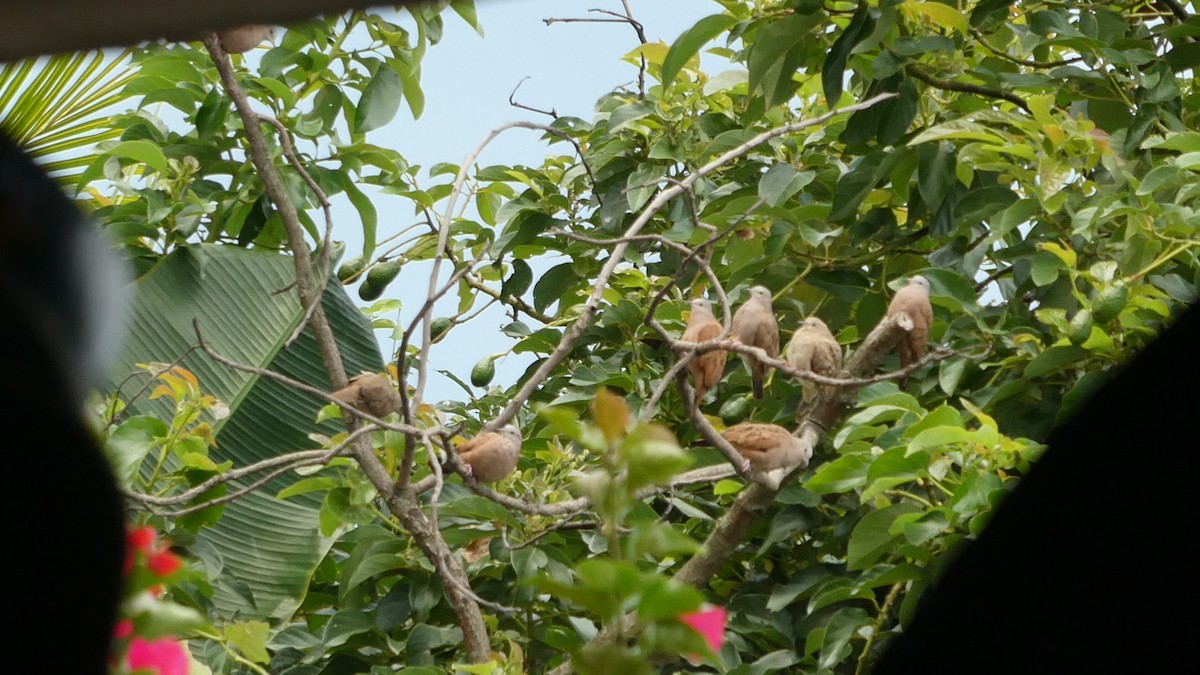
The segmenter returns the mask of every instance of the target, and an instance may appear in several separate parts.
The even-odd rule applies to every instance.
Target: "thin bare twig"
[[[570,517],[590,509],[592,505],[590,499],[583,497],[551,503],[534,503],[497,492],[482,484],[463,481],[465,486],[477,494],[512,510],[530,515],[553,517]],[[636,498],[641,499],[675,488],[712,482],[736,475],[734,468],[727,463],[720,463],[688,471],[674,476],[668,486],[644,488],[637,493]],[[431,488],[435,482],[433,476],[428,476],[410,486],[414,492],[421,493]],[[461,473],[460,469],[452,466],[457,472]]]
[[[933,87],[948,91],[955,91],[1004,100],[1016,105],[1026,112],[1030,112],[1028,104],[1020,97],[1013,93],[989,87],[939,78],[927,72],[915,64],[909,64],[904,67],[905,73]]]
[[[308,465],[315,460],[327,461],[337,456],[359,436],[378,428],[369,425],[362,427],[344,441],[333,448],[296,451],[268,458],[243,467],[239,467],[212,477],[200,484],[190,488],[184,492],[166,497],[162,497],[127,491],[126,496],[144,504],[156,506],[169,506],[185,503],[218,485],[243,478],[265,470],[284,466],[291,468]]]
[[[992,46],[986,39],[986,37],[977,27],[971,26],[969,28],[971,33],[981,45],[991,53],[1001,58],[1016,64],[1032,68],[1047,69],[1071,64],[1082,60],[1082,57],[1073,57],[1060,60],[1044,62],[1040,61],[1020,59]]]
[[[508,100],[513,107],[530,111],[536,113],[549,116],[553,119],[558,119],[558,115],[554,107],[547,111],[538,109],[515,101],[515,95],[522,83],[531,78],[527,76],[519,81],[510,94]]]
[[[484,283],[469,275],[462,280],[468,286],[489,296],[493,299],[509,305],[516,311],[520,312],[544,324],[548,325],[554,322],[555,318],[537,310],[517,296],[511,295],[502,298],[500,292],[488,286]]]
[[[571,142],[578,151],[582,162],[590,175],[582,150],[574,140],[559,130],[540,124],[515,120],[493,129],[488,135],[464,160],[453,183],[444,214],[439,220],[437,251],[430,276],[430,284],[426,300],[405,332],[397,353],[397,369],[399,374],[402,412],[411,425],[411,409],[419,407],[425,386],[431,331],[431,310],[435,302],[452,288],[463,275],[467,274],[483,261],[483,255],[461,268],[439,291],[437,279],[442,261],[449,256],[447,245],[451,220],[455,205],[467,178],[467,173],[479,155],[495,138],[509,129],[520,128],[545,132]],[[406,354],[410,336],[419,323],[422,327],[422,344],[427,347],[418,361],[418,384],[410,402],[406,394],[406,369],[402,361]],[[401,482],[407,480],[402,472]],[[411,467],[411,461],[405,465]]]

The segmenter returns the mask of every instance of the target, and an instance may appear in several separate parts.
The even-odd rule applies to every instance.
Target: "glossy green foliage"
[[[638,45],[625,60],[647,66],[645,91],[600,91],[594,116],[548,119],[547,157],[540,166],[468,166],[466,188],[472,208],[448,220],[447,267],[479,262],[458,284],[456,314],[436,317],[433,341],[464,330],[490,346],[475,370],[414,339],[402,367],[411,385],[422,357],[463,384],[463,399],[438,403],[437,412],[471,436],[503,410],[582,316],[591,318],[516,415],[525,441],[516,471],[493,488],[539,506],[590,496],[590,510],[538,515],[511,510],[449,478],[436,499],[441,536],[462,557],[474,593],[520,611],[488,613],[495,670],[541,672],[570,658],[584,671],[602,662],[645,673],[648,653],[687,654],[676,615],[703,600],[730,612],[725,644],[702,666],[718,672],[867,673],[887,635],[901,629],[945,561],[985,527],[992,512],[1036,460],[1050,431],[1200,293],[1197,172],[1200,168],[1200,95],[1195,86],[1197,22],[1163,14],[1151,20],[1104,3],[936,2],[721,2],[722,11],[667,42]],[[847,411],[822,440],[809,468],[753,517],[747,537],[698,548],[746,488],[740,477],[643,494],[682,470],[726,461],[705,444],[666,375],[676,356],[649,318],[679,337],[688,298],[714,291],[696,256],[707,262],[736,308],[752,284],[769,287],[785,345],[801,318],[817,314],[849,351],[859,347],[907,276],[921,273],[932,286],[932,343],[956,350],[913,372],[904,391],[891,379],[853,390]],[[367,15],[295,26],[242,82],[287,126],[319,168],[313,175],[328,195],[344,193],[358,209],[368,246],[343,268],[345,282],[376,274],[374,314],[397,310],[395,287],[429,282],[405,262],[433,257],[437,241],[428,229],[384,231],[364,184],[438,214],[447,207],[449,182],[421,189],[398,149],[372,147],[362,135],[419,101],[414,67],[441,20],[425,16],[415,37]],[[461,631],[436,575],[411,536],[401,531],[356,469],[340,466],[249,503],[320,502],[311,542],[329,543],[289,614],[274,612],[265,646],[269,672],[445,672],[463,659]],[[116,181],[123,197],[97,209],[134,255],[155,263],[161,251],[203,240],[270,250],[282,245],[278,217],[266,207],[212,68],[194,47],[150,47],[139,59],[138,91],[180,110],[195,127],[182,132],[142,110],[115,120],[123,135],[89,176]],[[750,376],[732,357],[704,412],[717,428],[750,420],[794,426],[800,383],[775,372],[762,402],[750,399]],[[881,104],[742,147],[763,133],[881,93],[896,95]],[[713,545],[729,552],[698,588],[681,588],[669,577]],[[629,613],[648,629],[620,648],[590,642]],[[601,387],[615,392],[636,418],[620,425],[591,407]],[[317,240],[315,196],[275,157]],[[491,366],[504,354],[526,355],[533,363],[515,383],[500,380]],[[380,432],[373,443],[389,469],[404,452],[403,436]],[[350,53],[339,40],[348,25],[365,26],[377,46]],[[620,236],[636,224],[641,228],[601,287],[595,286]],[[237,672],[219,644],[202,647],[214,671]],[[475,313],[493,299],[511,314],[499,327]],[[695,183],[651,213],[643,210],[684,179]],[[447,182],[459,166],[432,166],[431,177]],[[374,242],[394,236],[407,243],[376,252]],[[251,530],[225,513],[216,527]],[[416,479],[430,471],[421,448]],[[730,62],[710,71],[713,54]]]

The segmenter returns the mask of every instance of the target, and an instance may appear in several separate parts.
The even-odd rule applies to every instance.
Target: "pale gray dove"
[[[836,377],[839,373],[842,355],[842,348],[827,326],[820,318],[813,316],[802,321],[795,331],[786,348],[786,360],[794,369],[831,377]],[[813,382],[802,380],[802,400],[805,405],[809,404],[824,388]]]
[[[754,286],[749,289],[750,296],[735,313],[732,319],[732,336],[746,345],[761,348],[772,358],[778,357],[779,348],[779,330],[772,308],[772,299],[770,290],[762,286]],[[741,358],[751,374],[753,395],[755,399],[763,399],[763,384],[768,366],[752,356],[742,354]]]

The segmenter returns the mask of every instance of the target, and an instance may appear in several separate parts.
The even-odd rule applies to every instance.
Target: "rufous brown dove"
[[[455,450],[468,469],[468,478],[483,483],[491,483],[501,480],[515,470],[522,443],[521,432],[513,425],[509,424],[494,432],[485,432],[456,446]]]
[[[902,369],[917,361],[923,355],[928,339],[933,316],[930,300],[930,284],[923,276],[914,276],[908,279],[908,284],[896,293],[889,305],[886,316],[895,320],[909,332],[897,344]],[[903,390],[907,384],[907,374],[900,379],[900,386]]]
[[[755,469],[763,472],[807,466],[812,454],[811,446],[791,434],[783,427],[773,424],[746,422],[728,428],[721,434],[749,463]]]
[[[779,355],[779,335],[778,326],[772,310],[772,299],[770,290],[762,286],[754,286],[749,289],[750,296],[735,313],[732,320],[732,336],[746,345],[762,348],[772,359]],[[751,374],[753,395],[755,399],[763,399],[763,384],[768,366],[752,356],[742,354],[741,358]]]
[[[700,403],[721,378],[725,365],[727,356],[725,350],[714,350],[697,356],[687,363],[687,369],[692,378],[694,393],[693,409],[698,410]],[[696,343],[709,341],[718,337],[722,331],[722,326],[714,317],[710,301],[697,297],[690,302],[691,312],[686,328],[682,336],[682,340]]]
[[[216,32],[224,51],[229,54],[240,54],[254,49],[265,41],[274,40],[274,26],[252,24]]]
[[[346,387],[333,392],[332,396],[339,401],[368,413],[374,417],[381,418],[394,411],[399,411],[400,399],[396,386],[384,374],[371,373],[360,375],[350,379]]]

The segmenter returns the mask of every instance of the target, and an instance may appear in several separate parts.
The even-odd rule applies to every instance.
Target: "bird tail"
[[[754,399],[761,400],[764,394],[764,377],[760,374],[756,373],[752,375],[752,386]]]

